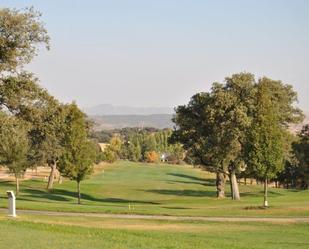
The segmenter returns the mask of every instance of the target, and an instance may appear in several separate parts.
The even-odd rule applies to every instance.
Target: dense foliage
[[[172,130],[168,129],[158,130],[159,129],[147,128],[142,129],[134,128],[126,128],[119,130],[114,130],[111,134],[111,139],[109,140],[108,145],[105,149],[103,153],[103,160],[110,162],[114,162],[115,160],[120,159],[128,160],[138,162],[138,161],[149,162],[156,162],[161,161],[173,163],[181,163],[184,158],[184,150],[182,146],[178,143],[174,144],[168,143],[172,133]],[[95,134],[101,134],[105,132],[100,132]]]
[[[92,141],[88,139],[87,122],[86,122],[84,113],[81,112],[74,102],[73,104],[67,105],[65,109],[66,114],[65,117],[65,126],[63,132],[63,141],[62,139],[63,152],[60,156],[58,164],[58,168],[62,175],[68,178],[77,182],[78,204],[81,204],[80,182],[85,179],[86,176],[92,173],[92,169],[95,158],[96,152],[95,145]]]
[[[309,185],[309,124],[303,126],[302,130],[298,133],[297,137],[292,140],[290,144],[289,150],[290,154],[285,163],[283,171],[279,172],[275,180],[284,186],[284,187],[289,188],[308,189]]]
[[[214,83],[210,92],[198,93],[191,98],[189,104],[177,107],[174,120],[176,128],[172,136],[172,141],[182,143],[187,151],[190,159],[194,164],[198,164],[217,174],[217,185],[218,197],[224,197],[225,174],[229,176],[232,193],[232,199],[240,199],[236,177],[249,176],[265,183],[265,193],[267,197],[267,189],[268,179],[273,178],[282,170],[287,153],[285,136],[289,133],[288,128],[289,124],[301,121],[303,117],[301,110],[293,106],[297,99],[297,94],[290,85],[284,84],[280,81],[276,81],[266,78],[255,80],[254,75],[247,73],[239,73],[226,78],[225,83]]]
[[[88,138],[89,127],[84,115],[75,104],[69,105],[63,105],[40,86],[33,74],[23,70],[24,65],[30,62],[38,50],[38,45],[42,44],[49,48],[49,38],[40,18],[40,13],[31,8],[20,11],[0,8],[0,116],[1,120],[0,133],[0,152],[1,164],[5,165],[16,178],[16,192],[18,192],[18,180],[28,167],[35,167],[39,165],[47,165],[51,167],[50,175],[47,188],[51,189],[58,169],[64,175],[79,182],[90,172],[90,168],[95,160],[92,151],[95,151],[93,143]],[[73,122],[72,113],[69,107],[81,116],[79,129],[71,133],[76,127],[76,122]],[[76,139],[83,134],[83,139]],[[61,158],[61,165],[57,165]],[[80,194],[78,194],[79,199],[80,203]]]
[[[19,179],[30,165],[29,158],[29,140],[27,134],[28,130],[28,126],[24,122],[20,122],[19,120],[12,116],[5,115],[2,113],[0,113],[0,123],[1,121],[0,130],[0,164],[6,165],[9,170],[14,176],[16,180],[16,193],[18,196],[19,188]]]

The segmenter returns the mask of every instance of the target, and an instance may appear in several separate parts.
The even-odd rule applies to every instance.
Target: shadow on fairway
[[[0,184],[6,188],[11,188],[15,190],[15,182],[8,180],[2,180],[1,179]]]
[[[260,197],[264,195],[264,192],[262,191],[258,191],[256,192],[245,192],[241,193],[241,196],[245,197],[247,196],[256,197]],[[277,192],[269,190],[268,193],[268,194],[270,197],[283,196],[284,194]]]
[[[23,189],[22,191],[23,193],[27,193],[29,195],[23,195],[23,199],[26,200],[25,196],[26,197],[29,197],[28,201],[33,199],[29,198],[36,198],[42,199],[42,201],[45,199],[55,201],[67,201],[78,198],[77,197],[77,193],[75,192],[62,189],[54,189],[49,192],[41,190],[33,189]],[[137,204],[148,204],[157,205],[161,203],[152,202],[148,201],[132,200],[117,198],[101,198],[93,197],[92,195],[84,194],[82,192],[81,196],[83,200],[106,203],[125,203],[130,204],[128,203]]]
[[[145,192],[155,193],[158,194],[167,195],[182,196],[201,197],[216,197],[216,193],[215,191],[211,191],[193,190],[177,190],[159,189],[161,190],[156,189],[152,189],[150,190],[146,190]]]
[[[184,178],[188,180],[189,181],[181,180],[169,180],[166,182],[171,183],[177,183],[194,184],[199,184],[205,186],[215,186],[216,184],[216,180],[214,179],[208,179],[196,177],[194,176],[177,173],[169,173],[166,175],[175,176],[180,178]]]
[[[25,193],[20,199],[29,200],[33,198],[44,199],[55,201],[68,201],[71,199],[67,197],[62,195],[56,194],[55,195],[53,191],[50,192],[36,189],[25,188],[27,189],[22,189],[21,193]]]
[[[203,178],[193,176],[189,175],[187,175],[179,173],[169,173],[166,175],[169,175],[179,177],[188,179],[198,181],[202,181],[202,182],[206,180]]]
[[[191,184],[195,184],[205,186],[215,186],[215,180],[209,179],[205,180],[203,182],[191,181],[185,181],[171,180],[165,181],[168,183],[176,183]]]

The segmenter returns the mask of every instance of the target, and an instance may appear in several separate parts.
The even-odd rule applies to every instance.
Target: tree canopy
[[[38,49],[36,45],[42,44],[49,48],[49,37],[45,28],[41,20],[40,21],[41,14],[32,8],[21,10],[2,8],[0,10],[0,74],[4,71],[15,71],[19,68],[22,68],[24,64],[29,63],[36,54]]]
[[[0,164],[6,165],[10,172],[14,174],[16,182],[16,194],[20,193],[19,192],[19,183],[18,179],[23,175],[29,165],[29,150],[28,129],[29,127],[26,123],[19,120],[12,116],[5,115],[2,113],[0,113],[0,119],[1,123],[0,128]]]
[[[262,173],[267,172],[268,177],[275,175],[282,165],[283,145],[281,139],[289,124],[301,121],[303,117],[302,112],[293,105],[297,99],[297,95],[290,85],[286,85],[281,82],[263,78],[256,80],[253,74],[247,73],[239,73],[226,78],[224,83],[214,83],[210,92],[204,92],[194,95],[188,104],[176,108],[176,114],[173,120],[176,125],[171,141],[182,143],[193,163],[202,165],[207,169],[217,173],[217,179],[218,197],[222,197],[224,189],[224,178],[221,174],[227,174],[230,179],[232,194],[232,199],[240,199],[236,177],[242,171],[255,170],[257,179]],[[259,168],[252,160],[259,161],[263,156],[264,160]],[[251,149],[255,147],[261,150],[259,155],[255,154]],[[274,154],[270,155],[272,149]],[[267,148],[266,142],[269,141]]]
[[[88,139],[88,128],[84,113],[80,111],[76,104],[75,103],[67,105],[65,111],[65,126],[63,131],[64,133],[62,144],[64,149],[59,159],[58,167],[62,175],[68,178],[77,182],[78,202],[80,205],[81,201],[80,186],[80,182],[88,175],[92,172],[92,168],[95,161],[96,152],[96,148],[92,141]]]

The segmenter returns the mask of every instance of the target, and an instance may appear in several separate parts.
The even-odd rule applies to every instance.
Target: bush
[[[108,146],[102,154],[102,157],[103,161],[110,163],[112,163],[116,161],[117,159],[117,154],[112,150],[111,150]]]
[[[148,151],[150,152],[146,152],[145,157],[146,155],[146,162],[150,163],[154,163],[159,161],[159,156],[157,152],[153,151]]]

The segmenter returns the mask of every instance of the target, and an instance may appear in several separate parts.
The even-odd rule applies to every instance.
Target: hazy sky
[[[173,106],[186,103],[194,93],[208,90],[212,82],[221,81],[230,74],[243,71],[251,72],[259,76],[266,76],[292,84],[299,94],[300,107],[309,111],[309,1],[305,0],[245,0],[241,1],[171,0],[114,0],[104,1],[87,0],[79,1],[75,0],[29,1],[0,0],[0,7],[20,7],[33,6],[43,13],[42,19],[45,23],[51,37],[51,51],[43,50],[28,68],[41,79],[41,84],[62,101],[66,102],[74,100],[83,107],[106,103],[117,105],[148,106]]]

